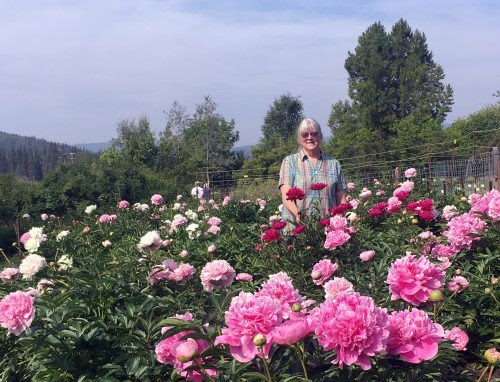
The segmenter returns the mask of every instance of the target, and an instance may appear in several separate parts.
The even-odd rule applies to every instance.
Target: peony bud
[[[455,272],[456,275],[458,275],[462,274],[462,270],[461,269],[457,269]]]
[[[291,308],[293,312],[300,312],[300,311],[302,307],[300,303],[294,303]]]
[[[320,279],[322,277],[322,273],[319,271],[313,271],[311,274],[312,279],[315,280]]]
[[[492,290],[491,288],[485,288],[484,291],[486,294],[491,294]]]
[[[90,232],[91,230],[92,229],[88,226],[85,226],[83,229],[83,234],[86,234]]]
[[[266,336],[262,334],[258,334],[254,336],[253,340],[253,344],[256,346],[262,346],[266,344],[267,342]]]
[[[194,339],[190,338],[185,341],[180,341],[172,346],[172,352],[177,360],[183,363],[191,361],[196,355],[198,350],[198,344]]]
[[[500,360],[500,352],[497,351],[496,348],[491,348],[487,350],[486,350],[484,354],[485,358],[490,364],[494,365],[494,366],[498,364]]]
[[[398,219],[397,222],[399,224],[401,224],[403,222],[402,219]]]
[[[214,253],[216,250],[216,246],[212,244],[212,245],[209,246],[207,250],[210,253]]]
[[[437,302],[442,301],[443,297],[443,295],[441,291],[439,290],[434,290],[430,293],[429,297],[429,301],[433,302]]]
[[[461,198],[460,200],[463,202],[466,202],[468,199],[464,196],[462,197]]]
[[[411,220],[412,224],[417,224],[418,222],[419,221],[415,218],[414,218]]]
[[[491,282],[492,285],[497,285],[499,281],[499,279],[495,277],[492,277]]]

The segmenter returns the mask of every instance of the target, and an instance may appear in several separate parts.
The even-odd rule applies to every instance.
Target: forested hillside
[[[87,151],[69,145],[51,142],[38,138],[21,136],[0,131],[0,173],[9,173],[21,178],[29,180],[42,180],[48,172],[55,169],[58,163],[63,163],[76,161],[92,155]]]

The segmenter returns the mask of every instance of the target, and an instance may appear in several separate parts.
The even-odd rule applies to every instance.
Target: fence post
[[[430,192],[431,188],[432,181],[432,177],[431,158],[431,148],[429,143],[428,148],[428,177],[427,186],[428,190],[426,191]]]
[[[442,181],[443,185],[443,195],[447,195],[446,182],[446,180],[444,180]]]
[[[500,191],[500,159],[499,148],[497,147],[493,147],[492,149],[493,169],[493,180],[494,182],[496,178],[496,189]]]
[[[395,178],[394,182],[394,186],[398,186],[400,177],[400,170],[399,166],[397,166],[394,171],[394,178]]]

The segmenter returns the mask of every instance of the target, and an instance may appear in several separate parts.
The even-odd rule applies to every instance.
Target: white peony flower
[[[48,219],[49,217],[46,213],[42,213],[44,214],[41,214],[41,219],[44,221]]]
[[[97,206],[95,205],[90,205],[86,207],[84,212],[89,215],[97,209]]]
[[[38,242],[45,241],[46,239],[46,235],[43,234],[43,228],[39,227],[33,227],[29,230],[29,234],[31,238],[35,238]]]
[[[73,262],[72,258],[68,257],[67,255],[63,255],[57,262],[59,269],[63,270],[67,270],[67,269],[72,267],[73,263]]]
[[[198,220],[198,214],[195,212],[189,209],[189,210],[185,212],[185,216],[190,219],[193,220]]]
[[[102,242],[103,247],[106,248],[110,247],[112,244],[110,240],[106,240]]]
[[[180,203],[175,203],[172,208],[174,210],[180,210],[182,206],[181,205]]]
[[[147,250],[150,252],[152,252],[156,250],[161,246],[162,242],[162,240],[160,236],[157,231],[150,231],[145,234],[140,240],[140,242],[137,247],[141,251]]]
[[[199,237],[201,235],[201,231],[197,230],[199,229],[199,224],[194,223],[190,223],[186,228],[186,230],[188,233],[189,238],[192,239],[195,237]]]
[[[60,232],[56,237],[56,241],[60,242],[63,238],[67,236],[70,231],[68,230],[64,230]]]
[[[39,249],[40,243],[36,238],[30,237],[24,244],[25,249],[30,253],[34,253],[35,252]]]
[[[45,258],[39,255],[35,254],[30,254],[23,259],[19,267],[20,274],[21,273],[24,279],[30,280],[33,276],[47,265]]]

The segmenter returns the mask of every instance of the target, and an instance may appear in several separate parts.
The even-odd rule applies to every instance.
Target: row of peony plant
[[[352,283],[340,277],[329,280],[339,266],[326,259],[317,263],[311,271],[311,278],[316,285],[325,285],[325,302],[318,304],[301,296],[286,273],[280,272],[272,276],[254,293],[242,293],[233,299],[225,317],[226,326],[215,339],[213,345],[226,345],[235,359],[241,362],[248,362],[259,356],[265,360],[272,346],[294,346],[302,366],[308,353],[298,344],[312,337],[327,351],[333,350],[337,358],[332,362],[340,366],[357,364],[364,369],[370,369],[371,358],[389,355],[398,355],[407,362],[416,363],[433,358],[438,350],[437,344],[444,340],[452,340],[457,351],[465,349],[468,336],[457,327],[445,332],[437,322],[432,322],[426,312],[417,308],[389,313],[385,308],[377,307],[372,298],[355,292]],[[394,196],[387,201],[387,205],[376,204],[369,210],[378,209],[380,214],[368,213],[374,219],[399,211],[425,221],[439,218],[447,220],[447,227],[439,238],[427,230],[418,237],[426,243],[420,257],[410,253],[392,263],[386,280],[393,300],[401,299],[416,307],[440,299],[440,291],[444,286],[444,273],[459,251],[471,248],[488,228],[488,224],[495,224],[500,218],[500,197],[497,191],[470,197],[471,211],[455,216],[453,205],[445,207],[440,217],[431,199],[404,203],[414,189],[407,180],[394,191]],[[183,213],[162,222],[161,234],[155,231],[148,232],[139,240],[138,247],[144,256],[138,260],[146,265],[148,256],[161,248],[169,248],[172,238],[184,231],[191,241],[202,235],[208,237],[218,235],[222,219],[208,215],[202,221],[196,213],[213,212],[220,208],[215,201],[200,204],[195,213],[178,200],[171,209]],[[212,346],[211,341],[184,337],[192,333],[178,333],[160,342],[156,348],[159,361],[173,365],[186,378],[195,380],[216,375],[215,360],[209,356],[203,357],[204,350]],[[0,324],[12,334],[19,335],[29,327],[34,317],[34,301],[52,281],[41,279],[36,288],[25,292],[16,291],[3,298],[0,303]],[[320,221],[325,233],[324,249],[332,250],[346,244],[356,231],[356,210],[360,203],[366,204],[371,196],[365,189],[347,205],[340,206],[331,212],[331,216]],[[28,254],[21,262],[18,268],[8,267],[0,273],[3,282],[13,282],[21,275],[26,279],[31,279],[47,265],[45,259],[36,253],[47,239],[41,228],[35,227],[21,237],[21,241]],[[208,293],[226,287],[236,279],[243,282],[251,281],[252,276],[244,273],[238,275],[226,260],[215,260],[205,265],[200,273],[201,284]],[[194,277],[196,269],[188,263],[178,265],[173,259],[166,259],[161,263],[152,267],[147,281],[151,284],[166,281],[185,283]],[[269,219],[269,224],[261,227],[263,244],[271,246],[275,242],[308,233],[303,224],[288,232],[287,224],[274,215]],[[155,208],[149,218],[155,220],[166,207],[160,195],[154,195],[150,201]],[[447,285],[451,291],[458,292],[468,286],[468,280],[458,275]],[[114,224],[120,218],[115,214],[103,214],[96,220],[96,224]],[[60,257],[57,263],[61,270],[72,266],[72,258]],[[375,255],[375,251],[363,251],[360,255],[361,261],[370,261]],[[134,209],[142,213],[150,210],[146,204],[136,204]],[[63,229],[55,239],[62,242],[69,232]],[[123,210],[130,208],[129,202],[121,201],[118,207]],[[300,190],[294,188],[289,197],[300,198]],[[84,211],[90,215],[96,210],[93,205]],[[214,245],[207,247],[209,253],[217,253]],[[181,258],[188,258],[188,250],[179,253]],[[230,199],[226,198],[220,205],[229,205]],[[259,207],[265,207],[265,201],[258,200]],[[190,315],[183,315],[181,319],[188,319]],[[164,328],[167,336],[171,328]],[[315,186],[319,193],[323,188]]]

